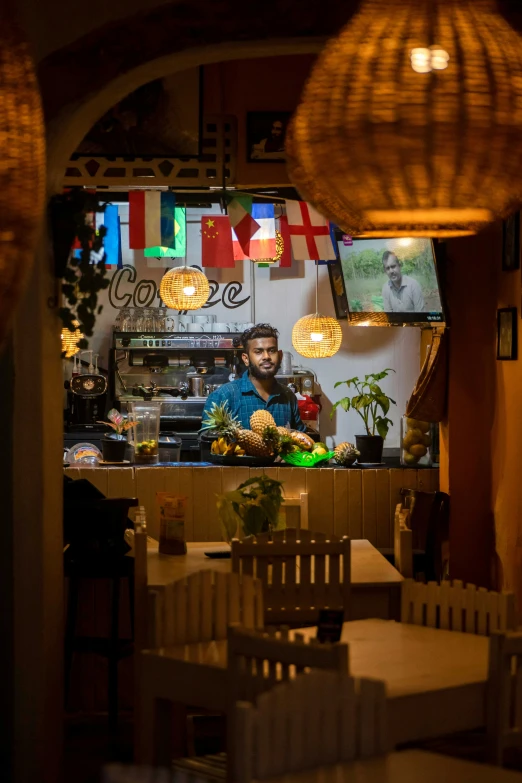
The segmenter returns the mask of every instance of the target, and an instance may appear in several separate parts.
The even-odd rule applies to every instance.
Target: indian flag
[[[186,208],[182,207],[175,207],[174,216],[175,247],[171,248],[162,246],[150,247],[144,249],[144,255],[147,260],[147,266],[151,268],[166,268],[172,266],[169,259],[174,258],[184,258],[186,255]]]
[[[234,255],[234,260],[242,260],[247,258],[253,260],[268,258],[272,258],[276,256],[276,235],[274,209],[274,204],[253,204],[252,209],[252,217],[259,224],[259,228],[253,235],[249,241],[241,246],[233,229],[232,232]]]

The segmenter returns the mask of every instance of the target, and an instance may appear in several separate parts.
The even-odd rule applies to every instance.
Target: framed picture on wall
[[[501,308],[497,312],[497,359],[502,360],[517,360],[517,307]]]
[[[503,235],[502,258],[502,271],[514,271],[520,269],[520,252],[521,248],[520,237],[520,212],[516,212],[507,219],[503,221]]]
[[[262,112],[248,112],[246,133],[247,147],[247,161],[252,162],[285,162],[285,139],[287,126],[291,116],[291,112],[264,111]]]
[[[337,319],[348,319],[348,302],[342,269],[341,262],[337,260],[327,264],[334,306]]]

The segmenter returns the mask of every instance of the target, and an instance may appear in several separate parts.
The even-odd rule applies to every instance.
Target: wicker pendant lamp
[[[202,307],[207,301],[210,295],[210,287],[207,277],[195,267],[182,266],[169,270],[161,280],[160,289],[160,296],[165,305],[169,308],[177,310],[196,310]]]
[[[79,328],[76,328],[74,332],[64,327],[61,334],[62,354],[65,358],[72,358],[80,350],[78,344],[80,340],[84,337]],[[74,325],[79,327],[78,321],[74,321]]]
[[[302,196],[346,231],[363,236],[458,236],[476,232],[486,224],[513,211],[521,202],[520,172],[522,168],[522,41],[496,10],[495,0],[363,0],[359,13],[325,49],[315,65],[294,118],[286,144],[290,178]]]
[[[307,358],[327,358],[335,355],[341,346],[342,338],[342,331],[339,323],[335,318],[318,314],[318,268],[316,264],[316,310],[315,314],[306,315],[297,321],[292,330],[292,343],[296,351],[301,355]]]

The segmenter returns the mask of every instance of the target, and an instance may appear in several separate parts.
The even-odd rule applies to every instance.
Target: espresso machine
[[[122,332],[114,331],[109,363],[109,395],[113,404],[123,412],[127,412],[130,402],[142,399],[160,401],[160,433],[176,433],[181,439],[181,461],[200,461],[199,432],[202,426],[203,412],[208,394],[242,374],[246,369],[241,359],[240,334],[226,333],[153,333]],[[291,375],[277,376],[279,381],[297,391],[313,388],[314,377],[311,372],[303,371]]]

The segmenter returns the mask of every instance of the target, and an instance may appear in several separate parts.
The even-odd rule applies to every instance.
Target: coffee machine
[[[108,383],[104,376],[97,374],[80,374],[73,377],[64,384],[68,392],[68,408],[66,414],[66,429],[81,432],[90,432],[100,429],[97,423],[105,417]]]
[[[130,402],[143,398],[148,400],[154,399],[160,402],[160,432],[175,432],[181,439],[181,461],[200,461],[199,432],[202,426],[203,412],[207,397],[211,392],[240,375],[246,369],[241,359],[240,334],[226,333],[153,333],[121,332],[114,331],[109,363],[109,398],[123,413],[128,411]],[[314,375],[308,371],[297,371],[292,375],[278,375],[277,380],[299,392],[310,389],[313,394]]]

